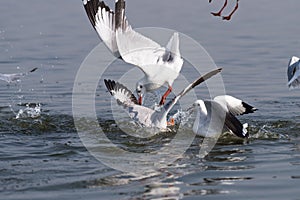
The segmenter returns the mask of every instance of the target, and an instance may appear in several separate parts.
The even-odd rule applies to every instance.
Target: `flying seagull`
[[[299,87],[300,87],[300,59],[298,57],[294,56],[290,59],[290,61],[288,67],[287,73],[288,79],[288,85],[289,89],[293,89]]]
[[[167,83],[168,89],[161,98],[160,105],[164,104],[167,96],[171,93],[174,80],[178,77],[183,65],[183,60],[180,53],[179,46],[179,34],[175,32],[165,47],[139,33],[132,29],[127,20],[125,14],[125,0],[116,0],[115,7],[115,12],[108,7],[103,1],[97,0],[83,0],[84,7],[91,23],[98,34],[110,51],[117,57],[121,57],[125,62],[136,66],[144,72],[144,77],[137,81],[136,86],[136,91],[138,95],[138,102],[141,106],[143,94],[160,88]]]
[[[197,112],[196,118],[193,127],[193,132],[198,135],[205,137],[214,137],[218,136],[223,132],[229,132],[234,134],[239,137],[244,138],[248,137],[249,135],[247,131],[248,123],[242,124],[235,116],[240,115],[252,113],[258,109],[234,97],[228,95],[216,96],[213,100],[198,100],[192,105],[196,108]]]
[[[0,73],[0,80],[6,81],[7,83],[11,83],[16,82],[21,80],[21,78],[37,70],[37,68],[34,68],[28,72],[19,73],[9,74],[4,74]]]
[[[219,68],[210,72],[199,78],[189,85],[170,101],[164,105],[162,111],[157,111],[147,107],[138,104],[138,101],[132,92],[127,88],[123,85],[119,83],[112,80],[104,80],[106,86],[111,95],[117,100],[118,104],[123,106],[125,108],[131,119],[145,127],[159,128],[162,132],[163,131],[167,130],[168,123],[167,120],[167,116],[172,108],[178,101],[183,96],[192,89],[201,83],[213,76],[221,72],[221,68]]]

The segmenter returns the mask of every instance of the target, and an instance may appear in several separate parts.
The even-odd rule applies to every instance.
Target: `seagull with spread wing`
[[[85,10],[91,23],[98,34],[110,51],[117,57],[122,58],[125,62],[136,66],[144,72],[145,76],[141,79],[137,81],[136,87],[136,91],[138,95],[138,103],[142,105],[142,98],[144,93],[156,90],[166,84],[168,85],[168,89],[161,98],[160,105],[164,104],[167,96],[171,93],[174,80],[178,77],[183,65],[183,60],[180,53],[179,46],[179,34],[175,32],[165,47],[139,33],[132,29],[127,20],[125,14],[125,0],[116,0],[115,7],[115,12],[108,7],[103,1],[97,0],[83,0]]]
[[[123,106],[126,110],[130,117],[132,119],[136,122],[146,127],[158,128],[163,131],[163,130],[167,130],[168,123],[167,116],[170,111],[173,107],[179,100],[183,96],[192,89],[201,83],[213,76],[221,72],[221,68],[212,71],[199,78],[189,85],[184,89],[176,96],[171,100],[163,106],[162,111],[158,111],[138,104],[138,101],[132,92],[127,88],[123,85],[117,82],[110,80],[104,80],[106,86],[111,95],[117,100],[118,104]]]

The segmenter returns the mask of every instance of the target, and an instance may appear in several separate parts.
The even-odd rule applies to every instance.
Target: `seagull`
[[[7,83],[11,83],[20,81],[22,77],[23,77],[37,70],[37,68],[34,68],[28,72],[19,73],[9,74],[4,74],[0,73],[0,80],[6,81]]]
[[[106,86],[111,95],[116,99],[118,104],[123,106],[126,110],[130,117],[132,119],[139,124],[145,127],[154,128],[158,128],[162,131],[166,131],[168,125],[173,125],[174,121],[170,121],[172,122],[168,124],[167,117],[168,114],[172,108],[178,101],[182,97],[188,92],[196,86],[213,76],[219,73],[223,69],[219,68],[210,72],[199,78],[189,85],[184,89],[176,96],[162,107],[161,112],[138,104],[138,101],[132,92],[127,88],[123,85],[119,83],[112,80],[104,80]]]
[[[197,100],[192,106],[196,108],[197,112],[196,118],[193,127],[193,132],[198,135],[205,137],[215,137],[219,136],[223,132],[229,132],[234,134],[239,137],[243,138],[247,138],[249,135],[247,131],[248,123],[242,124],[235,116],[240,115],[251,113],[257,110],[257,109],[241,100],[231,96],[227,95],[216,96],[213,100]]]
[[[236,0],[236,4],[235,7],[229,15],[225,16],[222,17],[223,20],[230,20],[233,14],[235,13],[239,6],[239,0]],[[223,7],[217,12],[211,12],[212,15],[217,16],[221,16],[222,13],[224,9],[227,5],[227,0],[225,0]],[[209,0],[209,3],[213,2],[211,1],[213,0]]]
[[[298,57],[294,56],[290,59],[290,61],[288,67],[287,73],[288,79],[288,85],[289,89],[293,89],[299,87],[300,87],[300,59]]]
[[[110,51],[117,57],[121,58],[127,63],[137,66],[140,70],[144,72],[144,77],[137,81],[136,86],[136,91],[138,95],[138,103],[142,106],[142,98],[144,93],[156,90],[167,84],[168,88],[160,100],[160,105],[164,104],[168,95],[172,92],[172,87],[174,80],[178,77],[183,65],[183,60],[180,53],[179,46],[179,34],[175,32],[165,47],[139,33],[132,29],[127,20],[125,14],[125,0],[116,0],[115,7],[115,14],[103,1],[95,0],[83,0],[85,10],[91,23],[98,34]]]

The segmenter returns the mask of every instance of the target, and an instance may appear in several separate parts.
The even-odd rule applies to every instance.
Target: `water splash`
[[[285,123],[287,122],[277,121],[273,121],[275,122],[271,122],[265,123],[265,122],[257,124],[258,123],[255,123],[249,127],[250,136],[249,138],[250,140],[259,139],[261,140],[266,139],[268,140],[273,139],[282,139],[287,140],[289,139],[289,135],[286,133],[288,133],[287,128],[288,127],[290,126],[291,122]]]
[[[175,114],[174,114],[169,118],[173,118],[175,120],[175,124],[177,124],[186,125],[190,120],[193,116],[193,111],[190,110],[184,111],[180,109],[181,110],[177,110]]]
[[[27,107],[24,109],[20,109],[16,115],[16,119],[27,118],[35,118],[33,119],[40,117],[41,115],[41,104],[39,103],[27,103],[25,106]]]

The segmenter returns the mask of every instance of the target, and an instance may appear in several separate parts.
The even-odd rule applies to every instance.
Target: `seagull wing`
[[[299,87],[300,87],[300,70],[297,70],[294,74],[290,81],[289,80],[288,85],[289,89],[293,89]]]
[[[219,103],[223,106],[229,110],[229,112],[235,116],[240,115],[251,113],[252,113],[258,109],[246,103],[241,100],[236,98],[229,95],[221,95],[215,97],[214,100],[215,101]]]
[[[247,131],[241,122],[231,113],[222,105],[218,102],[214,100],[208,100],[204,101],[206,109],[208,113],[209,123],[213,123],[206,126],[210,127],[211,125],[211,129],[220,131],[224,129],[229,131],[236,135],[237,136],[243,138],[248,137],[247,132]]]
[[[237,136],[243,138],[247,138],[248,136],[248,134],[246,128],[234,115],[229,112],[227,112],[225,117],[225,121],[224,126],[230,130],[233,133]]]
[[[288,77],[288,85],[289,89],[293,89],[299,87],[300,87],[300,59],[298,57],[294,56],[290,59],[290,61],[288,67],[287,73]]]
[[[116,39],[119,52],[123,60],[128,63],[132,64],[139,67],[147,74],[151,74],[151,72],[147,73],[149,66],[165,65],[166,63],[170,63],[175,62],[175,56],[180,57],[179,44],[179,38],[178,33],[174,33],[167,45],[167,48],[161,47],[158,43],[147,37],[133,30],[126,19],[125,14],[125,7],[116,6],[116,21],[118,22],[116,26]],[[183,61],[178,61],[182,63],[177,64],[175,69],[178,73],[180,71],[183,63]],[[124,1],[120,0],[118,1]]]
[[[192,89],[203,82],[207,80],[213,76],[221,72],[222,70],[222,68],[220,68],[215,70],[214,70],[208,73],[203,76],[202,76],[189,85],[184,89],[176,96],[166,104],[165,104],[164,108],[166,113],[167,111],[167,114],[178,101],[181,97],[182,97]]]
[[[144,126],[149,127],[155,126],[156,125],[152,122],[156,119],[152,120],[151,115],[152,117],[155,112],[155,111],[147,107],[142,106],[138,105],[138,102],[136,98],[128,88],[121,84],[112,80],[104,80],[106,86],[108,90],[111,94],[117,101],[118,104],[123,106],[126,110],[128,113],[129,117],[135,121],[136,122]]]
[[[128,88],[121,84],[112,80],[107,80],[105,79],[104,81],[107,88],[110,93],[117,101],[119,105],[128,106],[135,104],[138,104],[138,102],[135,96],[134,95]]]
[[[177,61],[178,62],[175,58],[176,55],[179,59],[179,64],[171,66],[176,66],[175,71],[178,72],[180,71],[183,63],[183,61],[180,56],[179,48],[174,50],[174,46],[179,45],[178,38],[178,33],[174,33],[169,42],[174,42],[171,44],[172,49],[165,48],[160,46],[159,44],[152,40],[133,30],[131,26],[127,26],[125,30],[117,29],[116,34],[117,42],[120,54],[123,60],[128,63],[132,64],[139,67],[144,71],[147,71],[147,67],[152,66],[160,66],[162,65],[167,66],[172,63]]]
[[[115,24],[116,24],[115,19],[115,14],[103,1],[97,0],[83,0],[84,7],[88,17],[92,25],[98,34],[98,36],[102,39],[105,44],[116,57],[120,57],[119,53],[118,48],[116,41]],[[116,5],[118,2],[117,0]]]
[[[148,65],[156,64],[159,60],[159,58],[163,56],[165,52],[165,49],[160,46],[159,44],[152,40],[133,30],[130,25],[129,25],[124,28],[124,30],[123,30],[119,27],[116,31],[116,37],[117,43],[121,57],[126,62],[137,66],[140,67]]]

